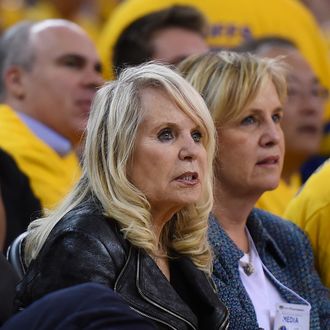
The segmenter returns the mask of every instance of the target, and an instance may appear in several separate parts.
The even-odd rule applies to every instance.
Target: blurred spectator
[[[289,204],[284,214],[284,217],[292,221],[301,227],[307,234],[312,244],[313,250],[315,257],[315,265],[324,284],[330,289],[330,242],[329,238],[330,226],[330,188],[329,184],[330,178],[330,161],[326,161],[322,167],[309,178],[298,194]]]
[[[96,87],[102,83],[99,59],[93,44],[86,34],[77,24],[64,20],[46,20],[38,23],[23,22],[9,29],[2,37],[0,47],[0,71],[2,80],[0,82],[0,101],[4,104],[0,105],[0,146],[14,158],[18,166],[29,178],[33,193],[39,198],[43,207],[51,208],[64,196],[71,187],[80,173],[80,166],[74,148],[78,147],[88,118],[92,99],[96,91]]]
[[[13,309],[14,303],[13,305],[15,294],[15,289],[19,279],[12,267],[6,259],[4,255],[0,251],[0,298],[1,296],[0,303],[0,326],[13,314],[14,308]]]
[[[99,284],[93,283],[86,283],[59,290],[47,295],[13,317],[0,329],[5,330],[15,330],[19,329],[30,330],[47,330],[51,329],[62,330],[74,330],[78,329],[91,330],[152,330],[157,328],[153,324],[139,315],[134,311],[123,301],[121,297],[109,288]]]
[[[328,49],[328,55],[330,59],[330,1],[326,0],[301,0],[302,3],[309,9],[316,19],[325,37],[327,43]],[[304,179],[308,177],[317,166],[321,164],[324,160],[328,158],[330,154],[330,102],[328,102],[327,109],[327,113],[325,127],[324,137],[322,141],[321,148],[321,156],[313,158],[307,166],[303,168],[303,172]]]
[[[326,42],[310,12],[301,4],[297,1],[287,0],[252,0],[248,1],[244,0],[221,1],[215,0],[156,0],[152,1],[138,0],[126,0],[116,8],[102,31],[98,44],[104,68],[104,74],[107,79],[111,77],[114,46],[122,32],[133,22],[149,13],[165,9],[173,5],[193,5],[202,12],[208,20],[210,27],[208,38],[210,48],[222,48],[235,47],[248,40],[265,36],[280,36],[293,40],[314,69],[324,86],[330,87],[330,61],[327,51]]]
[[[119,3],[125,1],[123,0],[90,0],[95,2],[93,3],[97,3],[98,15],[102,24],[109,19],[110,16],[116,7]]]
[[[51,18],[63,18],[74,22],[81,26],[89,35],[95,41],[101,27],[101,22],[98,13],[97,3],[95,1],[85,0],[38,0],[34,6],[30,6],[26,11],[25,18],[29,20],[36,21]]]
[[[329,55],[330,53],[330,1],[326,0],[301,0],[302,3],[312,12],[325,36],[328,45],[329,51]]]
[[[26,4],[24,0],[0,0],[0,34],[9,27],[14,24],[23,19],[24,17],[25,12],[26,8]]]
[[[284,116],[281,125],[284,133],[285,141],[285,155],[283,168],[280,183],[277,189],[270,191],[264,193],[258,201],[256,206],[278,215],[282,216],[285,209],[288,203],[293,197],[298,190],[301,184],[301,180],[299,171],[303,163],[310,157],[318,153],[320,149],[320,145],[322,137],[323,117],[325,108],[326,92],[325,88],[320,84],[319,80],[308,63],[303,57],[295,45],[288,40],[281,38],[272,37],[258,39],[247,44],[243,49],[253,52],[260,56],[264,57],[275,58],[279,56],[284,56],[283,60],[287,65],[288,94],[287,99],[284,105]]]
[[[61,18],[70,20],[76,23],[86,30],[92,39],[96,40],[104,21],[108,19],[114,9],[121,0],[24,0],[0,0],[0,32],[17,23],[22,20],[29,20],[38,21],[51,18]]]
[[[0,149],[0,189],[1,193],[0,218],[0,250],[5,252],[10,244],[18,235],[26,230],[30,222],[40,215],[41,205],[39,200],[35,196],[31,190],[29,179],[27,177],[18,167],[13,158],[3,150]]]
[[[6,232],[6,218],[5,209],[3,203],[2,196],[0,193],[0,251],[3,251],[4,244]]]
[[[173,6],[163,10],[150,13],[132,22],[120,35],[114,47],[113,63],[117,76],[125,66],[137,65],[150,60],[156,60],[171,64],[176,64],[189,55],[199,53],[205,52],[209,49],[205,41],[207,30],[207,25],[202,15],[194,7],[180,6]]]

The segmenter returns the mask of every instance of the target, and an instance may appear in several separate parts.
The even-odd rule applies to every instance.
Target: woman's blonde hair
[[[178,66],[178,69],[186,80],[188,80],[203,97],[210,111],[216,126],[220,127],[232,121],[237,120],[241,116],[244,109],[256,96],[264,84],[270,79],[274,85],[281,102],[285,102],[287,88],[286,81],[286,68],[279,58],[274,59],[258,57],[249,53],[240,53],[229,51],[221,51],[217,53],[208,53],[189,57]]]
[[[141,93],[147,88],[154,88],[166,93],[176,106],[200,126],[204,133],[205,138],[203,142],[208,155],[208,172],[204,183],[202,196],[196,204],[187,206],[178,212],[166,225],[162,233],[161,243],[181,254],[189,256],[198,268],[210,273],[211,265],[211,254],[207,239],[208,215],[212,207],[213,201],[212,187],[213,183],[212,165],[215,146],[215,131],[212,119],[204,101],[188,82],[168,67],[151,62],[140,66],[124,70],[117,80],[107,84],[98,91],[94,100],[87,127],[83,163],[83,175],[73,190],[58,208],[45,217],[30,223],[25,249],[26,257],[28,263],[36,257],[49,234],[52,229],[62,217],[75,207],[91,197],[100,203],[105,215],[117,221],[125,237],[134,245],[145,250],[151,255],[158,248],[152,227],[149,203],[145,195],[130,182],[127,177],[127,169],[132,157],[138,128],[143,116],[143,110],[141,106]]]

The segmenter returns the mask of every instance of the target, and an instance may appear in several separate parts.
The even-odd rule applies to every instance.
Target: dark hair
[[[296,44],[291,40],[289,39],[277,36],[266,36],[268,37],[263,37],[251,40],[244,43],[234,49],[234,51],[239,52],[243,52],[258,53],[267,47],[291,48],[297,48]]]
[[[114,47],[113,59],[113,63],[116,75],[118,76],[122,69],[128,66],[134,66],[143,63],[152,59],[153,53],[152,38],[155,32],[170,27],[178,27],[195,32],[206,38],[207,30],[207,23],[203,16],[196,8],[189,6],[174,5],[166,9],[151,13],[144,16],[131,23],[121,34]]]

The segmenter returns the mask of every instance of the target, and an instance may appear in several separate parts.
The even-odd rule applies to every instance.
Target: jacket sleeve
[[[59,289],[86,282],[94,282],[102,284],[112,288],[119,271],[118,258],[114,258],[110,252],[108,246],[99,239],[85,232],[75,231],[69,231],[63,233],[55,238],[51,243],[44,246],[37,258],[31,264],[26,275],[18,287],[17,302],[19,306],[25,306],[48,293]]]
[[[318,298],[318,305],[319,314],[321,329],[330,329],[330,298],[329,289],[326,288],[321,282],[318,274],[314,268],[312,271],[312,276],[314,280],[315,291]]]

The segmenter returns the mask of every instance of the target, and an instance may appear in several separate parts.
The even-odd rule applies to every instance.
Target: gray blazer
[[[253,209],[247,221],[247,226],[262,261],[275,278],[287,287],[297,293],[311,304],[310,326],[311,330],[323,329],[330,329],[330,302],[328,289],[323,286],[315,270],[313,256],[309,241],[305,235],[297,226],[290,222],[264,211],[257,209]],[[220,226],[215,217],[210,215],[209,239],[215,254],[213,278],[218,290],[219,297],[229,309],[230,321],[229,329],[236,330],[242,329],[246,330],[259,329],[253,305],[241,281],[238,266],[239,260],[243,254]],[[291,303],[301,303],[298,298],[279,285],[270,278],[284,299]]]

